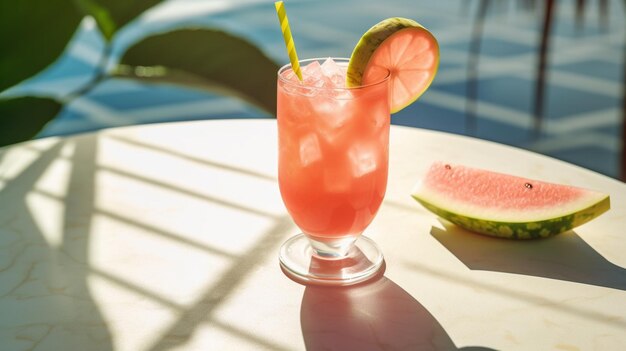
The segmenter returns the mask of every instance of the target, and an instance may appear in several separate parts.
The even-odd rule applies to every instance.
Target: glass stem
[[[320,258],[333,260],[334,259],[341,259],[347,256],[348,253],[353,246],[358,236],[351,236],[339,238],[326,238],[311,236],[307,236],[312,247],[315,255]]]

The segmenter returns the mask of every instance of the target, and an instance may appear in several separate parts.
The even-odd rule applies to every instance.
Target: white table
[[[386,256],[386,273],[380,280],[351,288],[304,287],[290,280],[280,271],[276,252],[283,241],[298,232],[282,205],[276,179],[276,124],[274,120],[227,120],[136,126],[64,138],[48,138],[0,149],[0,350],[299,350],[303,349],[372,350],[478,349],[525,350],[620,350],[626,346],[626,184],[540,155],[484,141],[424,130],[392,127],[389,189],[382,208],[366,234],[377,242]],[[418,205],[408,194],[419,175],[436,159],[567,184],[582,186],[611,193],[612,209],[594,221],[550,239],[520,242],[482,237],[448,225]]]

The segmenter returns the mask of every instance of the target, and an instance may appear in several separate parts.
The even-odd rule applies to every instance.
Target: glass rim
[[[388,72],[385,76],[378,80],[374,82],[362,85],[355,86],[351,87],[335,87],[331,88],[325,87],[319,87],[301,84],[292,80],[290,80],[283,76],[284,71],[292,67],[291,63],[287,63],[280,68],[277,73],[278,80],[284,84],[295,87],[314,90],[327,90],[325,91],[333,90],[346,91],[363,89],[374,86],[379,85],[390,80],[391,72],[388,68],[383,68]],[[312,58],[300,60],[298,61],[302,68],[303,64],[304,64],[316,61],[322,62],[329,58],[331,58],[336,62],[349,62],[349,58],[336,57],[328,57]]]

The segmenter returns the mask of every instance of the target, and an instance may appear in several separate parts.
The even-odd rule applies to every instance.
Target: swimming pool
[[[524,148],[571,162],[616,178],[620,177],[622,150],[624,83],[624,6],[622,2],[607,1],[608,12],[601,5],[602,1],[588,2],[581,16],[577,15],[576,1],[555,2],[549,35],[542,41],[546,1],[463,2],[450,0],[422,2],[395,0],[382,2],[349,0],[337,2],[293,1],[287,3],[293,34],[301,57],[348,56],[362,33],[383,18],[397,16],[413,18],[431,30],[441,44],[441,61],[438,75],[429,90],[415,103],[392,117],[392,123],[474,136]],[[38,137],[72,134],[116,126],[184,120],[222,118],[267,118],[271,116],[239,99],[179,87],[141,83],[112,78],[104,81],[82,96],[65,105],[59,116],[45,127]],[[112,44],[111,68],[126,48],[150,34],[176,28],[193,26],[218,28],[251,41],[278,64],[286,63],[287,59],[272,1],[182,1],[166,1],[144,14],[121,31]],[[92,19],[85,18],[61,59],[43,73],[11,90],[10,94],[35,93],[64,97],[79,89],[92,79],[105,45]],[[542,43],[548,43],[542,62]],[[543,61],[545,71],[539,72]]]

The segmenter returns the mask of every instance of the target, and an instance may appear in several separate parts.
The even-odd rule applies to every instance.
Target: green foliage
[[[161,2],[163,0],[75,0],[78,5],[82,8],[85,13],[94,17],[103,35],[107,40],[111,40],[116,32],[121,28],[146,10]]]
[[[72,0],[34,0],[22,1],[0,0],[0,92],[34,75],[44,69],[59,57],[76,29],[83,16],[75,6]]]
[[[244,40],[219,30],[203,29],[186,29],[166,33],[150,37],[136,44],[127,50],[120,62],[122,66],[117,74],[153,82],[179,84],[237,96],[273,114],[276,108],[275,89],[275,82],[278,66],[256,47]]]
[[[7,145],[29,139],[36,135],[44,125],[56,116],[62,107],[60,103],[51,99],[34,97],[23,97],[12,99],[0,100],[0,146]]]
[[[212,29],[181,29],[146,38],[134,45],[124,53],[118,68],[113,71],[115,75],[146,82],[176,84],[239,97],[274,115],[276,105],[275,76],[278,66],[252,44],[242,39],[221,31]],[[26,1],[0,0],[0,93],[40,72],[59,58],[85,14],[93,17],[107,42],[101,62],[107,62],[116,33],[125,25],[162,0],[30,0]],[[34,137],[62,109],[63,103],[48,98],[26,97],[9,99],[0,97],[0,147]],[[70,97],[74,98],[87,92],[111,74],[100,66],[100,73],[95,74],[91,83],[77,89]]]

